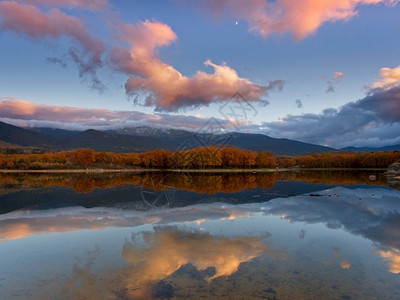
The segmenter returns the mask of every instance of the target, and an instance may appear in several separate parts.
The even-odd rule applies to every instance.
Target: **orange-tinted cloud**
[[[212,11],[213,15],[219,15],[228,13],[237,19],[243,19],[247,21],[249,25],[249,30],[257,33],[264,37],[276,33],[280,34],[288,32],[293,34],[296,39],[302,39],[314,33],[326,22],[333,22],[341,20],[346,21],[357,15],[357,6],[383,3],[387,5],[395,5],[399,0],[299,0],[295,1],[291,0],[279,0],[275,1],[261,0],[203,0],[203,6]]]
[[[400,66],[397,67],[392,69],[390,68],[381,68],[380,71],[380,79],[376,81],[371,85],[367,88],[374,89],[389,89],[399,85],[400,83]]]
[[[65,36],[71,38],[79,47],[70,47],[68,51],[69,57],[78,65],[80,76],[89,76],[91,80],[91,87],[104,91],[105,87],[96,74],[98,69],[103,66],[103,60],[111,61],[116,70],[126,73],[130,76],[125,85],[127,94],[135,96],[146,106],[154,106],[158,110],[164,110],[175,111],[181,108],[208,104],[216,102],[229,100],[235,93],[239,92],[249,101],[259,101],[268,90],[282,89],[283,80],[274,81],[266,86],[256,84],[245,78],[241,78],[234,69],[223,63],[217,64],[207,59],[204,63],[206,67],[212,68],[212,72],[197,71],[192,77],[185,76],[173,67],[160,60],[158,53],[159,47],[165,47],[177,40],[176,34],[168,25],[153,21],[139,22],[135,25],[121,23],[115,15],[109,15],[106,21],[113,34],[113,45],[117,45],[109,52],[105,50],[105,44],[99,37],[92,35],[82,19],[68,14],[58,8],[76,8],[84,10],[98,11],[105,10],[110,4],[105,0],[88,1],[76,0],[63,1],[59,0],[23,0],[19,1],[0,1],[0,29],[11,31],[36,39],[57,39]],[[51,58],[47,61],[65,64],[65,62]]]
[[[125,87],[128,94],[143,94],[146,98],[144,104],[148,106],[155,106],[160,110],[177,110],[183,107],[189,107],[203,104],[207,105],[213,102],[229,100],[236,92],[240,92],[248,101],[259,101],[269,88],[251,82],[247,79],[239,77],[236,71],[224,63],[220,65],[213,63],[210,59],[204,62],[205,66],[213,68],[213,74],[199,71],[191,78],[183,75],[173,67],[161,61],[157,54],[158,48],[169,45],[178,38],[169,26],[158,22],[145,21],[135,24],[122,24],[116,28],[120,40],[131,45],[129,50],[120,46],[114,48],[111,52],[111,59],[116,69],[130,75]]]
[[[80,18],[68,15],[56,8],[51,9],[45,13],[35,6],[26,4],[20,4],[14,1],[2,1],[0,4],[0,29],[12,31],[37,39],[53,38],[56,39],[65,36],[72,38],[76,43],[80,45],[84,53],[83,54],[74,47],[69,48],[69,53],[72,59],[77,63],[81,76],[88,74],[93,77],[93,86],[99,88],[100,84],[97,78],[95,77],[96,69],[100,67],[102,63],[102,56],[104,49],[104,45],[100,38],[91,35]]]
[[[334,75],[334,79],[336,80],[340,80],[344,75],[344,73],[340,72],[335,72]]]
[[[326,92],[335,92],[335,88],[337,84],[339,84],[341,80],[344,75],[344,73],[340,72],[335,72],[332,79],[327,80],[327,87]],[[321,79],[325,79],[326,78],[325,76],[321,76]]]
[[[77,8],[84,9],[92,11],[98,11],[106,9],[109,5],[109,4],[108,0],[89,0],[91,1],[85,0],[18,0],[18,2],[22,2],[27,4],[36,5],[40,5],[60,7],[73,8]]]

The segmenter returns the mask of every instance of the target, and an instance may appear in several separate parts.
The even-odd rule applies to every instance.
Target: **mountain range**
[[[398,145],[385,146],[381,147],[350,147],[342,148],[341,150],[345,151],[362,152],[366,152],[385,151],[393,151],[400,150],[400,144],[396,144]]]
[[[96,151],[108,151],[121,153],[126,152],[143,152],[158,149],[164,149],[172,151],[181,150],[198,147],[215,145],[219,147],[229,146],[256,151],[271,151],[277,155],[299,155],[307,153],[320,153],[337,150],[333,148],[287,139],[281,139],[273,138],[263,134],[255,134],[234,132],[219,134],[191,132],[184,130],[157,128],[145,126],[103,131],[95,130],[76,131],[48,128],[23,128],[2,122],[0,122],[0,148],[18,148],[23,147],[50,150],[69,150],[81,148],[90,148]],[[370,151],[353,149],[347,151]]]

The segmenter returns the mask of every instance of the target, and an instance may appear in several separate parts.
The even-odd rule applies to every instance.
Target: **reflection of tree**
[[[81,178],[78,180],[74,180],[73,183],[73,188],[76,192],[81,193],[88,193],[92,192],[95,187],[95,180],[92,178]]]
[[[295,180],[304,181],[315,184],[340,185],[352,185],[356,184],[375,185],[387,185],[386,178],[380,173],[376,171],[363,172],[341,171],[300,171],[298,172],[243,173],[198,173],[194,172],[180,173],[175,172],[167,173],[157,172],[137,174],[33,174],[0,174],[0,185],[5,187],[26,185],[47,187],[51,186],[66,187],[72,187],[76,192],[83,193],[88,193],[97,188],[103,189],[112,188],[125,185],[138,185],[149,191],[182,190],[190,191],[200,193],[215,194],[219,192],[228,193],[233,193],[256,188],[261,188],[265,189],[273,187],[276,181],[285,180]],[[376,180],[370,181],[370,175],[376,175]]]
[[[144,203],[150,207],[159,208],[164,207],[168,207],[174,202],[175,198],[174,199],[175,193],[175,188],[168,186],[164,180],[166,175],[161,176],[157,173],[153,174],[151,173],[149,174],[145,174],[142,181],[141,186],[141,196]]]

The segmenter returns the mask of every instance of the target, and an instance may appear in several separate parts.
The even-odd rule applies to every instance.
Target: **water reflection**
[[[298,172],[254,173],[233,174],[223,173],[218,174],[208,173],[155,173],[133,174],[0,174],[0,214],[23,208],[36,209],[41,209],[74,206],[90,207],[107,206],[139,210],[145,210],[172,207],[181,207],[198,203],[222,202],[234,204],[269,201],[269,199],[287,197],[314,192],[339,185],[355,185],[384,186],[388,184],[382,172],[360,171],[300,171]],[[369,180],[372,175],[375,180]]]
[[[147,212],[127,211],[109,208],[102,208],[84,209],[77,207],[70,208],[52,209],[40,211],[18,211],[11,213],[0,215],[0,241],[4,242],[8,240],[18,239],[37,234],[59,233],[89,229],[94,230],[100,230],[109,227],[132,227],[149,224],[161,225],[176,222],[186,223],[193,222],[199,225],[207,220],[233,220],[237,218],[250,216],[248,212],[242,208],[237,208],[233,206],[228,207],[217,203],[217,205],[188,207],[184,209],[178,209],[151,211]]]
[[[296,180],[315,184],[336,185],[352,185],[356,184],[371,185],[388,185],[387,180],[382,171],[327,171],[308,171],[286,172],[258,173],[180,173],[176,172],[164,173],[103,174],[12,174],[0,173],[0,186],[4,189],[16,189],[26,187],[65,187],[72,188],[78,193],[91,193],[95,189],[108,189],[126,185],[132,185],[141,186],[153,190],[163,190],[172,188],[199,193],[207,194],[226,193],[234,193],[246,190],[258,188],[264,189],[271,188],[277,181]]]
[[[261,237],[248,236],[228,237],[214,236],[208,233],[188,231],[182,230],[176,227],[159,227],[154,231],[141,233],[141,236],[134,236],[132,243],[125,243],[122,254],[130,270],[130,274],[127,281],[127,288],[130,292],[128,297],[148,299],[152,290],[161,281],[169,276],[184,266],[189,264],[195,267],[197,271],[203,271],[203,279],[209,282],[214,279],[223,276],[228,276],[236,272],[241,264],[261,255],[268,253],[272,253],[279,257],[279,254],[271,250]],[[143,243],[137,240],[142,239]]]
[[[72,178],[59,179],[59,186],[54,187],[55,176],[48,176],[49,187],[45,188],[27,182],[37,183],[44,179],[24,177],[14,184],[9,177],[1,199],[5,203],[12,199],[17,202],[28,194],[42,200],[18,210],[11,210],[0,215],[0,268],[0,294],[7,299],[161,299],[197,298],[218,299],[228,298],[328,299],[400,298],[398,279],[400,272],[400,192],[383,185],[378,172],[375,181],[369,182],[370,172],[362,173],[368,185],[356,181],[348,174],[339,177],[311,173],[241,174],[235,179],[232,174],[194,174],[180,178],[175,175],[163,179],[169,185],[149,190],[164,192],[170,188],[176,189],[176,198],[171,207],[146,210],[130,209],[121,206],[119,196],[134,198],[141,202],[141,187],[123,182],[132,180],[131,175],[107,176],[100,191],[97,187],[90,193],[76,193],[64,185]],[[354,186],[335,186],[338,181],[358,183]],[[247,190],[233,193],[242,180]],[[91,208],[68,202],[64,199],[76,199]],[[225,191],[213,193],[214,187],[207,187],[206,183],[216,185]],[[209,193],[197,193],[193,191],[207,189]],[[272,183],[260,188],[272,179]]]
[[[400,273],[400,249],[394,249],[386,251],[381,250],[376,252],[377,253],[386,261],[389,261],[389,269],[392,273],[396,274]]]
[[[109,227],[129,227],[147,224],[168,224],[172,222],[193,222],[200,226],[204,222],[210,220],[233,220],[237,218],[250,217],[258,213],[279,216],[289,222],[301,222],[309,224],[323,224],[332,229],[342,229],[354,235],[361,236],[370,240],[383,251],[394,251],[400,248],[400,195],[398,191],[382,188],[362,188],[352,189],[341,187],[337,187],[314,194],[275,199],[266,202],[236,205],[231,205],[216,203],[188,206],[181,208],[143,212],[133,211],[102,207],[87,209],[77,207],[30,211],[21,211],[0,215],[0,240],[4,241],[21,238],[35,234],[75,231],[86,229],[100,230]],[[300,238],[305,237],[306,231],[298,233]],[[388,258],[395,256],[386,254]]]

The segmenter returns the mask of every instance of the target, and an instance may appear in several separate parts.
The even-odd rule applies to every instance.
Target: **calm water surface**
[[[400,193],[397,182],[387,180],[381,171],[352,171],[330,172],[314,171],[312,172],[248,174],[171,174],[51,175],[0,175],[0,299],[400,299]]]

